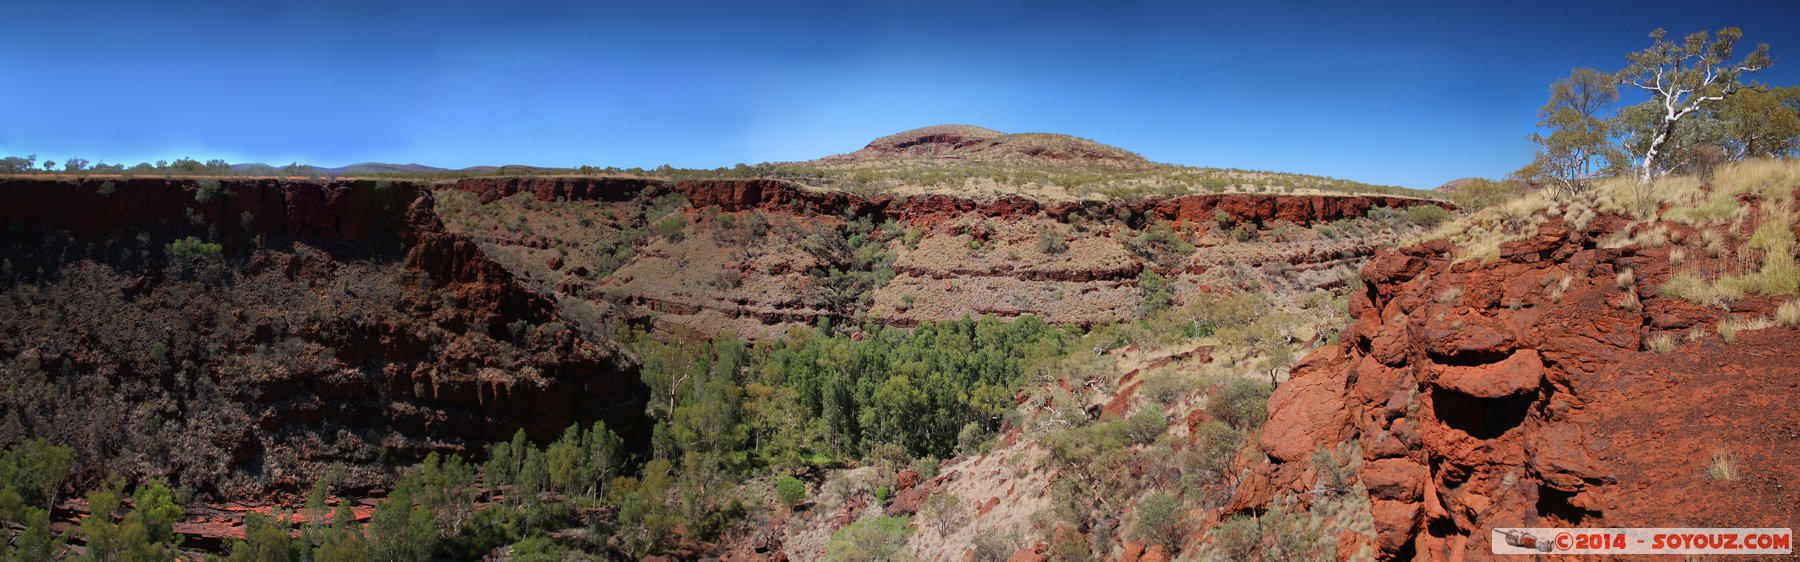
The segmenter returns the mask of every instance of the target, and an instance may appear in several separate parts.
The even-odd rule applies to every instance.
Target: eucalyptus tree
[[[1533,133],[1529,138],[1540,146],[1535,159],[1520,175],[1555,184],[1567,191],[1579,191],[1584,189],[1590,179],[1616,170],[1625,159],[1624,154],[1609,142],[1613,129],[1612,123],[1601,117],[1601,113],[1618,100],[1617,84],[1614,77],[1591,68],[1577,68],[1567,77],[1552,83],[1550,99],[1539,110],[1539,127],[1549,130],[1548,134]]]
[[[1760,44],[1752,53],[1733,63],[1733,48],[1743,35],[1738,27],[1727,27],[1710,36],[1705,30],[1689,34],[1679,42],[1668,40],[1666,30],[1659,28],[1650,33],[1653,45],[1627,56],[1628,66],[1616,74],[1619,85],[1639,88],[1651,94],[1649,103],[1658,110],[1640,159],[1641,181],[1647,185],[1657,170],[1659,155],[1683,118],[1712,107],[1738,90],[1743,76],[1761,71],[1772,64],[1768,44]]]

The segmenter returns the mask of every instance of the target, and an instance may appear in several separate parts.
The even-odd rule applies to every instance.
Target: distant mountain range
[[[395,174],[423,174],[458,171],[414,163],[398,164],[371,162],[365,162],[336,167],[305,166],[311,173],[321,175],[353,175],[386,173]],[[259,163],[244,163],[230,166],[233,171],[250,174],[266,171],[272,174],[285,167]],[[462,171],[478,171],[492,168],[487,165],[462,169]]]

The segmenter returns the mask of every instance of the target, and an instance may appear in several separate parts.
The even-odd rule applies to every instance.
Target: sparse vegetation
[[[1759,330],[1769,328],[1775,325],[1774,321],[1766,317],[1744,318],[1728,318],[1720,321],[1717,326],[1718,333],[1726,343],[1735,343],[1739,332]]]
[[[1791,328],[1800,328],[1800,299],[1788,301],[1779,306],[1775,316],[1776,323],[1781,326]]]
[[[1671,352],[1676,348],[1677,344],[1674,337],[1667,333],[1658,333],[1651,336],[1647,339],[1645,344],[1648,350],[1658,354],[1663,354]]]
[[[884,517],[867,518],[853,523],[833,533],[827,545],[823,560],[829,562],[875,562],[913,560],[912,556],[905,551],[911,530],[908,517]]]
[[[1713,480],[1724,482],[1736,481],[1740,479],[1739,461],[1736,455],[1726,452],[1721,452],[1712,456],[1707,468],[1707,476]]]

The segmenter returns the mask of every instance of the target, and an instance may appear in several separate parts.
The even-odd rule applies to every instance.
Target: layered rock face
[[[1487,559],[1493,527],[1785,527],[1800,519],[1800,466],[1795,466],[1800,415],[1790,404],[1800,386],[1800,330],[1776,326],[1721,335],[1720,321],[1769,317],[1781,300],[1750,295],[1721,310],[1662,295],[1672,275],[1669,246],[1599,244],[1629,226],[1617,215],[1604,215],[1582,230],[1552,218],[1532,237],[1503,245],[1498,260],[1455,262],[1445,241],[1381,252],[1360,271],[1367,288],[1350,302],[1355,322],[1336,345],[1308,355],[1272,397],[1260,447],[1269,458],[1241,488],[1236,506],[1252,511],[1277,496],[1307,491],[1316,477],[1308,460],[1315,449],[1354,441],[1363,454],[1359,476],[1372,495],[1378,552],[1387,559]],[[1722,270],[1732,257],[1690,253],[1685,268]],[[1735,462],[1742,472],[1735,480],[1719,475],[1715,463]],[[1650,349],[1653,337],[1673,348],[1662,354]]]
[[[378,483],[383,461],[405,462],[431,451],[471,453],[522,428],[538,440],[552,438],[571,424],[602,421],[629,438],[642,438],[645,391],[627,354],[560,314],[555,302],[523,285],[468,238],[448,232],[438,219],[431,190],[409,182],[194,181],[143,178],[65,182],[18,179],[0,180],[9,205],[0,208],[8,238],[0,248],[0,305],[10,312],[0,322],[0,378],[17,391],[0,400],[0,442],[42,437],[74,445],[83,458],[81,479],[92,480],[111,472],[134,476],[170,475],[178,484],[212,498],[300,491],[332,464],[347,464],[350,488]]]
[[[666,330],[682,328],[755,337],[778,336],[792,325],[851,321],[865,313],[897,325],[956,319],[971,313],[1009,317],[1031,314],[1057,322],[1091,324],[1119,321],[1140,313],[1144,291],[1139,278],[1147,269],[1171,279],[1176,300],[1199,293],[1247,290],[1299,291],[1342,283],[1374,247],[1394,242],[1405,225],[1369,220],[1372,211],[1438,203],[1416,199],[1372,196],[1214,194],[1125,200],[1044,202],[1014,195],[982,200],[934,194],[865,196],[839,191],[820,191],[772,179],[668,181],[632,178],[478,178],[459,181],[449,188],[474,195],[470,205],[452,211],[451,227],[495,248],[509,267],[547,292],[619,303],[629,314]],[[860,273],[872,278],[866,285],[843,281]],[[678,197],[680,204],[660,208],[651,202]],[[644,232],[664,223],[676,229],[649,235]],[[632,236],[628,253],[610,246]],[[594,256],[595,246],[607,246],[606,256]]]

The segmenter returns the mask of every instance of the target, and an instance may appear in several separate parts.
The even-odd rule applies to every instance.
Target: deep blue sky
[[[489,164],[718,167],[743,162],[799,160],[855,150],[876,136],[934,123],[971,123],[1009,132],[1062,132],[1114,144],[1164,162],[1301,172],[1425,188],[1462,176],[1505,174],[1530,158],[1529,133],[1549,83],[1578,65],[1614,70],[1660,26],[1677,33],[1741,25],[1748,43],[1771,42],[1779,63],[1762,77],[1777,84],[1800,84],[1800,6],[1786,1],[1706,2],[1419,2],[1240,2],[886,1],[861,5],[844,2],[526,2],[385,1],[7,2],[0,24],[0,50],[11,64],[0,81],[0,153],[127,163],[182,157],[337,165],[363,161],[412,162],[448,167]]]

